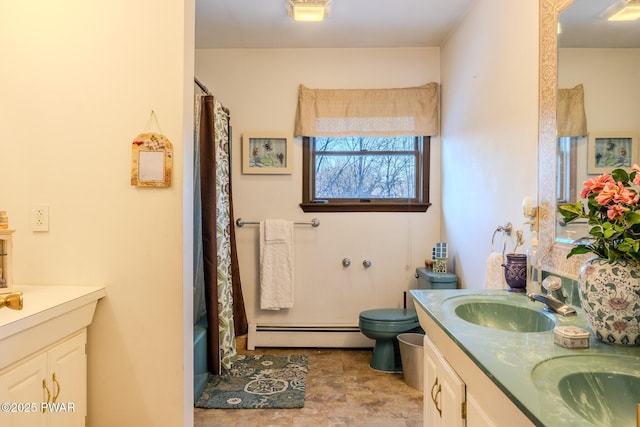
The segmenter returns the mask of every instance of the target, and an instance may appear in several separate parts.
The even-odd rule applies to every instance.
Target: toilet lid
[[[359,318],[372,321],[393,322],[397,323],[400,322],[415,322],[418,320],[416,311],[411,309],[374,309],[361,312]]]

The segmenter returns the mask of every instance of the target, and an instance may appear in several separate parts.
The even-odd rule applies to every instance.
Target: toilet
[[[422,332],[419,323],[416,311],[411,309],[374,309],[361,312],[359,318],[359,327],[361,332],[368,338],[375,340],[375,345],[373,351],[373,356],[370,363],[370,367],[375,370],[395,373],[402,372],[402,366],[397,336],[402,333],[411,332]]]

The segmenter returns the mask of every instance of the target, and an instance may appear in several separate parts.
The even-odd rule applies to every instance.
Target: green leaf
[[[559,213],[561,214],[567,223],[572,221],[580,217],[584,214],[584,210],[583,206],[581,202],[577,202],[576,204],[569,204],[559,205],[558,208]]]
[[[640,223],[640,214],[636,211],[629,211],[626,216],[625,214],[625,219],[632,225]]]
[[[627,242],[622,242],[617,246],[617,250],[621,251],[622,252],[628,252],[632,250],[632,246]]]
[[[628,184],[629,182],[629,176],[628,174],[625,170],[621,169],[616,169],[611,172],[611,175],[616,182],[621,182],[624,184]]]
[[[597,254],[600,255],[595,251],[594,251],[592,247],[588,245],[579,245],[574,247],[573,247],[569,253],[567,254],[567,258],[570,258],[571,256],[584,254],[592,252]]]

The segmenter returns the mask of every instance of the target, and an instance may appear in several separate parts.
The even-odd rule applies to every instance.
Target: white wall
[[[640,75],[640,49],[564,48],[559,50],[558,87],[563,88],[571,88],[579,84],[583,84],[585,93],[585,109],[588,131],[593,132],[630,131],[640,134],[640,87],[638,83]]]
[[[302,189],[302,150],[300,137],[294,140],[294,171],[292,175],[241,175],[241,135],[245,132],[276,131],[292,136],[296,109],[298,85],[303,84],[312,88],[382,88],[415,86],[439,80],[439,48],[407,48],[403,49],[244,49],[196,50],[196,75],[231,112],[233,163],[233,194],[235,215],[251,221],[275,217],[305,222],[316,216],[322,222],[318,229],[298,225],[295,230],[295,300],[293,309],[277,312],[259,311],[257,226],[246,226],[237,230],[238,250],[243,290],[250,322],[295,323],[338,323],[357,324],[359,312],[365,309],[383,307],[403,307],[403,291],[416,286],[415,268],[424,265],[425,258],[439,238],[440,220],[440,143],[438,138],[432,139],[431,184],[430,199],[433,205],[426,213],[303,213],[299,206]],[[366,271],[361,264],[365,258],[370,259],[374,265]],[[351,268],[343,268],[341,262],[346,256],[352,260]]]
[[[191,215],[183,217],[183,198],[188,213],[191,195],[190,170],[183,169],[183,163],[191,165],[192,140],[193,54],[194,0],[127,1],[103,2],[47,1],[0,2],[0,50],[3,56],[0,77],[0,209],[8,211],[11,227],[16,229],[14,277],[16,284],[87,284],[107,286],[107,297],[100,302],[89,333],[88,356],[89,403],[88,424],[93,427],[123,425],[172,426],[192,424],[191,347],[184,348],[183,338],[187,339],[192,327],[191,313],[183,313],[183,281],[191,272],[191,261],[183,273],[183,227],[190,229]],[[155,110],[163,133],[174,143],[174,182],[170,189],[141,189],[130,186],[131,143],[138,133],[146,132],[151,111]],[[30,232],[28,219],[30,206],[35,203],[50,205],[50,232],[43,233]]]
[[[463,22],[442,47],[442,167],[443,173],[442,194],[443,239],[449,242],[460,281],[467,288],[479,288],[483,286],[487,258],[490,252],[491,236],[498,226],[511,222],[516,229],[522,227],[528,240],[530,231],[522,214],[521,205],[524,195],[535,199],[537,193],[538,83],[538,0],[477,0]],[[513,244],[509,244],[508,251],[513,250]]]
[[[587,119],[587,128],[591,136],[611,132],[640,136],[640,88],[637,83],[640,76],[640,49],[626,48],[560,48],[558,55],[558,88],[574,88],[577,84],[583,84],[585,92],[585,112]],[[591,177],[588,173],[589,136],[577,138],[576,144],[577,161],[576,170],[576,193],[578,198],[583,187],[582,183]],[[577,236],[585,235],[588,226],[583,224],[570,224],[565,227],[558,227],[558,236],[573,240]],[[637,152],[631,156],[634,163],[640,163],[640,153]]]

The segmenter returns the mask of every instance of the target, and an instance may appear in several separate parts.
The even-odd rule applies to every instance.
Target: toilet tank
[[[416,268],[416,273],[418,289],[457,289],[457,275],[450,273],[434,273],[431,269],[423,268]]]

